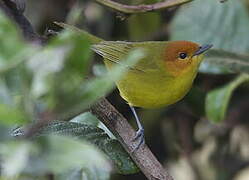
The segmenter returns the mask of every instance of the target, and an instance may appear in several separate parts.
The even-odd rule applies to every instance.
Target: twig
[[[6,15],[12,19],[18,25],[22,31],[25,38],[30,41],[36,41],[37,43],[41,43],[44,41],[42,37],[41,37],[34,31],[32,26],[30,23],[23,14],[24,8],[25,8],[25,4],[23,0],[21,0],[15,1],[19,3],[20,4],[16,4],[13,0],[0,0],[0,8],[4,11]]]
[[[96,0],[97,2],[110,8],[125,14],[134,14],[148,12],[153,11],[160,10],[176,6],[193,1],[191,0],[167,0],[165,1],[152,4],[131,5],[126,5],[115,2],[111,0]]]
[[[132,152],[136,144],[132,141],[132,137],[134,137],[135,133],[135,132],[124,117],[105,99],[101,99],[98,103],[91,107],[91,112],[99,118],[108,128],[119,140],[123,146],[130,155],[140,169],[145,175],[149,180],[173,180],[173,179],[167,171],[158,161],[155,157],[150,150],[147,145],[144,144],[144,145],[140,147],[137,151],[133,152]]]

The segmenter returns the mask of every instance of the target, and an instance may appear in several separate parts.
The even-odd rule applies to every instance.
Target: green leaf
[[[12,104],[13,102],[13,101],[8,88],[5,81],[0,78],[0,103],[7,104]]]
[[[63,68],[65,61],[65,57],[69,50],[65,47],[56,47],[52,48],[48,47],[46,47],[40,51],[33,56],[28,62],[27,65],[28,69],[32,72],[33,77],[31,89],[31,92],[35,98],[37,98],[44,95],[50,90],[50,86],[48,82],[49,78],[49,77],[58,72]]]
[[[96,76],[101,76],[107,73],[107,71],[106,67],[102,64],[97,64],[93,65],[92,71],[93,69],[93,74]]]
[[[90,48],[90,44],[86,36],[78,33],[79,32],[69,30],[65,30],[50,41],[48,46],[53,48],[58,47],[69,46],[70,48],[69,54],[67,55],[66,60],[65,69],[69,69],[71,72],[75,72],[80,73],[81,76],[85,74],[87,72],[90,61],[91,53],[92,55]]]
[[[69,121],[72,122],[79,123],[88,125],[97,126],[98,126],[99,122],[99,121],[93,114],[89,112],[84,112],[86,113],[83,113]]]
[[[16,64],[24,60],[23,56],[26,56],[27,50],[27,46],[23,39],[21,37],[21,33],[16,29],[18,29],[10,20],[10,19],[5,16],[1,10],[0,13],[0,50],[1,48],[0,55],[0,73],[5,71]]]
[[[8,126],[11,125],[21,125],[28,122],[30,120],[27,114],[24,110],[24,108],[21,104],[21,98],[16,95],[17,96],[13,96],[14,92],[16,93],[18,88],[13,89],[13,92],[11,88],[9,88],[9,87],[11,83],[15,83],[18,84],[17,81],[12,82],[9,78],[8,81],[5,81],[6,79],[0,77],[0,124]],[[8,86],[7,84],[6,82],[8,82]]]
[[[83,170],[81,169],[72,169],[74,170],[69,170],[60,174],[59,175],[55,177],[55,179],[62,180],[82,180],[83,178]]]
[[[51,135],[37,138],[30,142],[22,140],[15,141],[11,141],[7,143],[0,144],[1,146],[0,151],[1,161],[3,169],[3,174],[5,178],[10,177],[17,176],[23,174],[27,175],[28,174],[31,176],[44,175],[48,173],[52,173],[56,175],[66,172],[73,169],[81,169],[85,172],[89,171],[95,176],[99,179],[104,180],[109,179],[111,168],[110,163],[107,161],[106,156],[92,145],[82,140],[80,141],[69,137],[61,136]]]
[[[209,72],[211,69],[212,73],[218,73],[220,69],[223,69],[223,71],[238,73],[249,73],[249,55],[244,55],[236,53],[232,53],[227,51],[221,50],[209,50],[207,53],[205,60],[209,65],[213,65],[214,66],[210,69],[207,68],[203,69],[202,68],[203,72]]]
[[[171,26],[171,40],[188,40],[196,42],[202,44],[207,44],[209,43],[214,45],[214,49],[219,49],[235,53],[244,54],[248,53],[249,49],[249,38],[248,34],[249,24],[249,17],[247,11],[245,7],[240,0],[234,1],[235,0],[228,1],[225,3],[219,3],[219,1],[207,0],[195,0],[194,2],[187,5],[179,10],[173,20]],[[207,64],[207,62],[203,62],[201,66],[200,71],[212,73],[227,73],[227,70],[221,69],[214,65]]]
[[[0,144],[0,151],[1,159],[2,173],[1,173],[3,177],[9,178],[13,178],[19,174],[25,167],[28,161],[29,154],[32,148],[31,144],[30,143],[21,141],[21,142],[14,141],[9,141],[9,142],[4,144]]]
[[[114,164],[120,173],[125,174],[130,174],[138,172],[138,168],[137,167],[131,159],[127,152],[126,152],[117,140],[111,139],[108,136],[103,130],[95,126],[84,124],[72,122],[55,121],[51,123],[47,126],[40,130],[36,135],[37,136],[41,136],[49,134],[63,135],[72,136],[78,139],[86,140],[98,146],[114,163]],[[21,129],[19,129],[14,132],[14,135],[18,136],[22,134],[22,133]]]
[[[213,90],[210,92],[208,94],[206,98],[205,107],[206,115],[209,120],[215,123],[221,122],[225,117],[229,101],[234,90],[242,83],[249,80],[249,75],[245,74],[241,74],[243,75],[238,76],[235,80],[228,84],[223,87]]]
[[[68,137],[56,136],[48,136],[47,142],[46,142],[48,146],[48,151],[44,157],[42,158],[45,158],[46,164],[45,169],[46,167],[49,172],[51,170],[56,173],[60,173],[63,172],[68,169],[78,167],[82,167],[91,169],[92,168],[96,168],[102,171],[106,171],[110,173],[111,167],[104,155],[93,146],[83,141],[74,140]]]
[[[23,122],[27,122],[27,120],[24,114],[20,111],[16,109],[14,108],[16,107],[12,107],[4,104],[0,104],[0,124],[9,125],[20,124],[18,125],[25,123]]]
[[[48,45],[43,48],[42,50],[35,54],[30,59],[27,64],[28,69],[32,72],[33,79],[32,77],[31,93],[35,100],[38,100],[41,105],[45,110],[58,112],[59,113],[58,109],[62,112],[64,112],[70,107],[82,101],[80,97],[82,93],[82,86],[89,68],[89,64],[91,59],[90,46],[87,40],[83,36],[78,33],[70,31],[65,31],[50,41]]]
[[[7,141],[11,139],[14,139],[10,136],[10,132],[13,131],[13,127],[6,125],[4,125],[0,124],[0,145],[1,147],[1,143],[5,141]]]

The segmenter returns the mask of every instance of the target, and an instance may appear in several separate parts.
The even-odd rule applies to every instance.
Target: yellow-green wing
[[[142,59],[133,67],[130,69],[135,69],[139,71],[143,71],[158,70],[158,68],[156,64],[156,59],[160,58],[160,54],[158,54],[161,50],[161,48],[164,43],[162,42],[152,42],[154,41],[148,42],[135,42],[115,41],[103,41],[98,44],[96,44],[92,46],[92,50],[104,58],[105,61],[109,61],[113,63],[108,63],[104,62],[108,65],[106,66],[110,66],[114,63],[121,64],[126,64],[123,61],[128,53],[136,48],[142,48],[145,52],[145,58]]]
[[[114,63],[120,63],[121,60],[124,59],[127,54],[134,48],[132,44],[132,43],[127,42],[115,41],[103,41],[98,44],[92,46],[92,50],[94,51],[101,56],[106,60],[108,60]]]

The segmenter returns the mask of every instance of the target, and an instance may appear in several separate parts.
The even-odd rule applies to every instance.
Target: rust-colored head
[[[212,47],[212,45],[207,45],[201,46],[196,43],[195,43],[188,41],[169,41],[169,42],[166,47],[163,55],[163,59],[165,66],[166,69],[171,75],[176,76],[186,71],[194,68],[197,69],[199,65],[203,58],[203,57],[202,53]]]

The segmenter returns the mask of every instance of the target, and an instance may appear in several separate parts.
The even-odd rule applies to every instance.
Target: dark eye
[[[187,57],[187,53],[183,53],[183,52],[179,54],[179,58],[181,59],[185,59]]]

